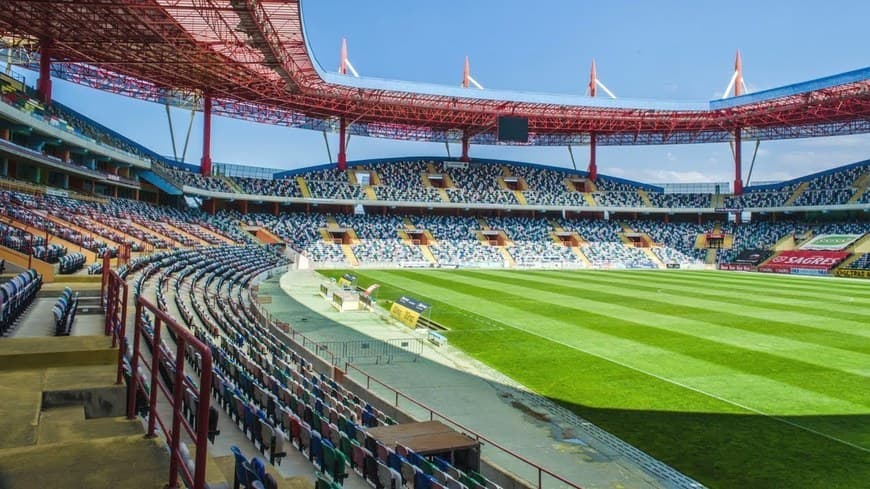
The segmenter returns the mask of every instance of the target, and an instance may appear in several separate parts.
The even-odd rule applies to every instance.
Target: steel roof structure
[[[701,103],[659,102],[489,90],[482,91],[427,84],[350,77],[324,71],[314,59],[306,39],[300,0],[6,0],[0,12],[0,31],[16,62],[37,69],[40,54],[49,54],[54,77],[153,102],[199,106],[202,93],[212,97],[214,114],[253,121],[321,130],[335,130],[344,118],[349,134],[427,141],[459,141],[466,137],[476,144],[495,144],[495,116],[509,114],[529,117],[530,145],[586,144],[595,133],[599,145],[662,144],[731,141],[735,128],[741,128],[743,137],[763,140],[870,132],[870,68],[758,93]]]

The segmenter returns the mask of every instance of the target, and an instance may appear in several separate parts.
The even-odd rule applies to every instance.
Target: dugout
[[[480,471],[480,442],[451,428],[440,421],[428,421],[424,422],[406,423],[387,426],[381,426],[368,429],[368,436],[387,447],[393,448],[400,445],[430,460],[436,456],[449,462],[459,470],[467,471]]]

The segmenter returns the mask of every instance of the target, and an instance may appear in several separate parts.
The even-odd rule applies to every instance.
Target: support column
[[[590,132],[590,157],[587,171],[589,179],[594,182],[597,178],[597,164],[596,160],[597,138],[595,132]],[[597,71],[595,62],[593,58],[590,71],[590,79],[588,87],[588,92],[590,97],[596,97],[597,93]]]
[[[243,215],[246,215],[248,212],[248,201],[246,200],[242,200],[241,203],[241,211]]]
[[[345,118],[342,117],[340,120],[339,129],[339,142],[338,159],[337,163],[339,171],[345,171],[347,168],[346,141],[346,133],[347,127]]]
[[[273,212],[275,216],[278,216],[279,214],[279,203],[277,202],[273,202]]]
[[[211,176],[212,162],[210,152],[211,122],[212,102],[211,96],[205,95],[203,103],[203,140],[201,164],[201,174],[204,176]]]
[[[461,142],[461,154],[460,161],[466,162],[470,161],[469,156],[469,149],[470,145],[469,138],[466,132],[464,130]]]
[[[595,133],[590,133],[590,158],[587,173],[588,171],[588,178],[594,182],[597,178],[597,166],[596,157],[597,139]]]
[[[735,178],[733,184],[733,191],[735,195],[742,195],[743,191],[742,170],[742,153],[741,126],[736,126],[734,133],[734,162]],[[735,65],[733,95],[736,97],[742,95],[744,83],[742,75],[742,59],[739,49],[736,54]]]
[[[5,140],[10,140],[11,138],[11,130],[8,128],[2,128],[4,129],[0,129],[0,138],[4,139]]]
[[[735,195],[740,195],[743,193],[742,170],[742,149],[741,130],[739,127],[735,129],[734,138],[734,167],[735,175],[733,185],[733,191]]]
[[[42,40],[39,47],[40,55],[39,77],[37,83],[37,95],[42,102],[47,104],[51,102],[52,88],[52,84],[50,71],[51,67],[51,41],[47,40]]]

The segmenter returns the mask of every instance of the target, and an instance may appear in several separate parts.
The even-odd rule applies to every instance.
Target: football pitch
[[[354,271],[361,286],[380,283],[379,301],[408,295],[432,305],[431,318],[451,329],[445,334],[453,345],[710,487],[805,488],[865,488],[870,480],[870,281],[826,279],[719,272],[643,271],[509,271],[457,270],[445,271]],[[327,271],[326,276],[338,277],[348,271]]]

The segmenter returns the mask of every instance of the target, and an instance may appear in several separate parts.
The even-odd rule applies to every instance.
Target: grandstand
[[[596,487],[851,487],[867,480],[866,318],[870,272],[870,161],[831,161],[827,170],[779,183],[743,186],[740,141],[870,133],[870,68],[755,93],[743,94],[739,55],[734,96],[702,103],[623,100],[459,88],[341,76],[323,71],[309,53],[299,3],[279,2],[86,3],[13,1],[0,12],[0,45],[10,64],[40,72],[34,88],[10,71],[0,76],[0,389],[9,398],[0,445],[2,487],[213,487],[536,489]],[[52,98],[51,76],[144,100],[198,109],[206,120],[200,166],[165,157]],[[211,172],[211,114],[340,133],[336,162],[274,172]],[[688,192],[598,172],[595,146],[671,143],[734,142],[734,180],[730,188]],[[493,114],[526,114],[528,145],[589,145],[591,153],[586,169],[469,156],[471,144],[498,144]],[[430,155],[348,161],[347,135],[462,144],[461,157]],[[341,301],[353,299],[367,312],[347,313]],[[749,470],[762,455],[770,461],[770,472]],[[785,275],[828,276],[827,282],[794,279]],[[58,14],[65,26],[42,21]]]

